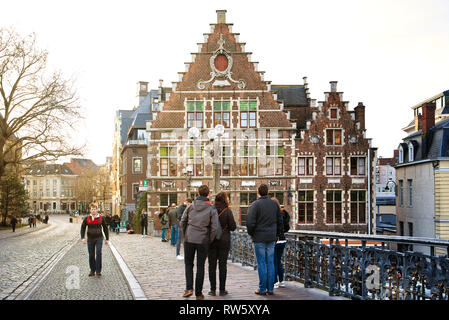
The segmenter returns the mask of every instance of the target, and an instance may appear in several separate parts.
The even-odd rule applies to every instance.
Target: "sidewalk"
[[[175,247],[170,246],[170,242],[161,242],[160,237],[144,237],[138,234],[122,234],[111,234],[110,239],[113,244],[140,285],[147,299],[152,300],[195,300],[194,296],[187,298],[182,297],[185,287],[184,261],[175,259]],[[239,264],[228,262],[226,290],[230,293],[226,296],[222,297],[218,295],[214,297],[207,294],[210,290],[208,271],[208,265],[206,260],[205,269],[205,277],[203,287],[203,293],[206,300],[347,300],[341,297],[329,297],[327,292],[318,289],[310,288],[305,289],[302,284],[287,280],[285,288],[274,289],[274,296],[258,296],[253,293],[258,287],[258,273],[251,267],[243,267]],[[195,259],[194,276],[196,272],[196,261]],[[217,286],[218,284],[218,269],[217,271]]]
[[[41,222],[37,222],[36,227],[32,227],[30,228],[28,224],[23,224],[23,227],[19,228],[16,227],[15,232],[13,232],[11,228],[6,230],[0,230],[0,239],[5,239],[18,236],[29,233],[44,229],[50,226],[51,225],[50,221],[49,224],[45,224]]]

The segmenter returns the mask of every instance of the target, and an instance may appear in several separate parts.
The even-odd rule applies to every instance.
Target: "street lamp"
[[[208,132],[208,136],[211,141],[218,139],[217,143],[214,146],[213,161],[214,175],[213,196],[215,196],[218,192],[219,187],[220,183],[221,169],[221,158],[220,160],[221,152],[221,138],[224,134],[225,129],[223,125],[219,124],[212,129]]]
[[[187,198],[191,197],[190,196],[190,190],[192,178],[193,173],[193,169],[191,165],[190,165],[183,169],[183,173],[185,177],[186,175],[187,187]]]

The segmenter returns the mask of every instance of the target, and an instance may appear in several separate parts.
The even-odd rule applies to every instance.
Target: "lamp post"
[[[190,165],[183,169],[183,173],[186,178],[187,184],[187,198],[191,197],[190,196],[190,190],[192,178],[193,173],[193,169],[191,165]]]
[[[221,138],[224,134],[225,129],[223,125],[218,124],[215,128],[210,130],[208,134],[209,139],[213,142],[217,139],[217,143],[214,143],[213,162],[214,175],[213,194],[213,198],[218,192],[220,183],[221,171]]]

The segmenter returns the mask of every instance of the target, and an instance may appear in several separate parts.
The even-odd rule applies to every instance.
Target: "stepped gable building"
[[[316,101],[310,98],[307,80],[301,85],[274,85],[264,79],[264,72],[258,70],[258,62],[251,61],[251,53],[245,51],[245,44],[238,41],[239,34],[232,32],[233,25],[226,22],[226,10],[217,10],[217,23],[211,25],[211,32],[204,34],[204,42],[198,44],[198,53],[192,53],[193,61],[186,64],[186,71],[179,73],[179,81],[173,83],[172,91],[160,103],[161,108],[152,121],[147,122],[149,137],[148,177],[152,183],[148,191],[148,210],[154,213],[173,203],[179,204],[202,184],[207,184],[212,190],[216,182],[214,168],[214,156],[219,155],[219,189],[228,192],[236,222],[244,226],[249,206],[257,197],[257,188],[262,182],[269,186],[271,196],[276,197],[291,215],[291,229],[301,229],[358,232],[368,232],[368,220],[373,220],[373,186],[368,182],[373,180],[373,164],[375,160],[375,149],[370,147],[370,139],[365,138],[365,107],[361,104],[352,111],[348,111],[348,103],[342,100],[342,92],[336,92],[336,82],[331,82],[331,91],[325,94],[325,100],[316,107]],[[220,124],[224,126],[224,135],[211,141],[208,135],[213,127]]]
[[[225,11],[220,9],[217,13],[217,23],[211,25],[211,32],[204,34],[204,43],[198,44],[198,52],[192,54],[194,60],[186,64],[186,71],[179,73],[181,81],[173,83],[172,92],[168,94],[156,118],[146,126],[151,138],[149,142],[149,178],[154,183],[148,195],[149,211],[155,212],[172,203],[178,204],[188,196],[190,188],[197,190],[198,185],[207,184],[213,189],[213,167],[210,149],[214,147],[207,135],[210,130],[219,124],[225,126],[225,133],[221,140],[221,152],[220,189],[229,192],[236,221],[244,225],[249,204],[257,198],[257,187],[262,183],[268,183],[273,193],[283,200],[292,181],[294,150],[292,138],[296,131],[295,124],[290,121],[282,106],[271,91],[270,82],[264,80],[264,72],[257,69],[259,63],[251,61],[251,53],[244,50],[245,44],[239,42],[237,33],[233,33],[232,24],[226,23]],[[194,126],[201,132],[198,139],[189,139],[188,130]]]

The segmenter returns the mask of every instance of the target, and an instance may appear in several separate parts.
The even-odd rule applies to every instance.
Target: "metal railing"
[[[306,288],[315,287],[328,291],[330,296],[339,295],[354,299],[371,300],[448,300],[449,294],[449,241],[415,237],[381,236],[373,235],[294,230],[286,234],[287,241],[282,259],[285,280],[290,280],[302,282]],[[246,227],[239,227],[231,235],[232,243],[229,257],[232,261],[243,265],[257,267],[252,240],[246,231]],[[406,250],[416,245],[428,249],[430,255]],[[401,246],[406,249],[402,252],[391,249],[395,246]],[[436,250],[443,250],[444,255],[435,255]]]

